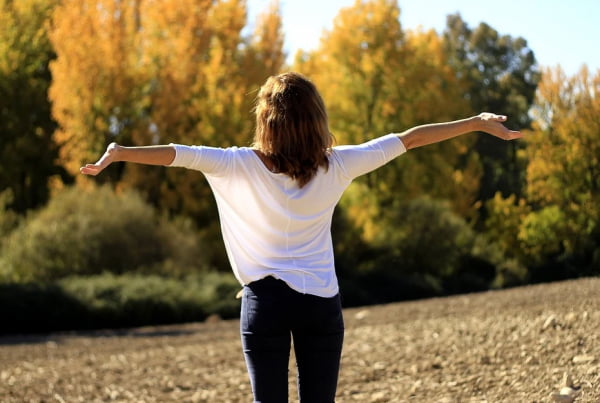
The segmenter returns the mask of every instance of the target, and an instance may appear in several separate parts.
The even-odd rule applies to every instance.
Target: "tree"
[[[249,121],[243,116],[244,92],[240,70],[240,56],[241,30],[245,24],[246,14],[243,2],[236,0],[215,2],[190,0],[180,1],[171,0],[159,2],[144,2],[140,8],[142,29],[138,33],[140,46],[139,69],[146,91],[142,94],[146,99],[147,107],[144,113],[145,129],[137,132],[130,141],[135,145],[166,143],[230,145],[241,138],[248,139]],[[130,164],[125,167],[119,182],[120,186],[137,188],[150,202],[172,213],[182,213],[193,217],[203,226],[210,224],[218,229],[214,202],[206,182],[200,179],[198,173],[141,166]]]
[[[57,1],[37,0],[26,0],[18,1],[0,0],[0,81],[0,160],[0,193],[11,192],[12,201],[6,206],[20,213],[38,207],[46,202],[49,196],[49,179],[56,175],[61,175],[67,181],[68,177],[55,165],[58,149],[52,138],[56,123],[51,117],[47,93],[51,80],[49,64],[55,55],[48,38],[49,18]]]
[[[58,56],[51,66],[54,78],[50,93],[53,104],[53,113],[60,125],[55,137],[61,146],[61,162],[69,172],[76,174],[81,163],[96,158],[109,142],[115,141],[128,145],[136,145],[175,142],[194,144],[229,145],[249,142],[252,125],[248,93],[259,85],[243,74],[249,70],[254,80],[279,71],[283,62],[281,23],[276,4],[263,16],[257,27],[258,38],[243,39],[241,32],[246,22],[245,2],[241,0],[204,1],[192,0],[136,1],[126,2],[111,0],[67,0],[56,9],[51,37]],[[180,181],[159,169],[142,168],[131,165],[114,169],[103,179],[138,188],[154,203],[169,209],[197,213],[205,207],[187,206],[172,195]],[[188,187],[182,196],[193,200],[194,190]]]
[[[588,264],[597,268],[600,261],[600,70],[594,76],[584,65],[576,75],[568,78],[560,67],[545,70],[539,88],[533,113],[536,118],[528,140],[527,199],[534,209],[522,227],[519,235],[528,249],[530,256],[582,256],[586,262],[580,262],[581,266]]]
[[[531,122],[528,115],[540,77],[533,51],[529,48],[525,39],[502,35],[485,23],[481,23],[474,29],[469,28],[458,14],[447,16],[447,26],[444,32],[444,45],[450,66],[454,69],[457,78],[465,84],[464,99],[468,101],[473,111],[488,111],[508,115],[515,129],[527,129]],[[524,180],[524,162],[519,159],[518,152],[522,147],[522,142],[506,142],[487,136],[479,136],[476,143],[476,150],[480,154],[483,165],[483,173],[479,195],[480,200],[490,200],[499,189],[505,196],[513,193],[520,195]]]
[[[433,31],[425,32],[418,31],[406,33],[402,30],[399,20],[400,10],[396,1],[390,0],[355,1],[353,6],[340,10],[330,31],[324,32],[317,50],[297,54],[294,68],[308,75],[316,84],[323,96],[328,109],[330,126],[339,144],[358,143],[383,134],[400,131],[418,124],[455,119],[468,113],[468,104],[462,100],[458,81],[447,63],[440,38]],[[346,216],[362,229],[367,240],[372,238],[384,222],[385,210],[394,208],[400,200],[428,194],[433,197],[451,199],[452,206],[463,215],[468,215],[473,206],[478,184],[478,162],[475,155],[468,155],[470,139],[465,137],[412,152],[353,184],[342,201],[342,207],[350,200]]]
[[[244,66],[244,75],[251,90],[255,87],[257,89],[268,77],[279,73],[283,67],[287,56],[283,49],[285,39],[280,11],[279,1],[274,1],[264,12],[258,15],[254,31],[250,38],[245,38],[246,44],[246,50]]]
[[[150,131],[141,132],[134,140],[135,144],[163,143],[204,144],[215,146],[248,145],[252,136],[253,120],[251,114],[253,94],[268,76],[279,72],[284,61],[283,38],[279,9],[276,3],[260,15],[253,35],[244,38],[241,31],[246,23],[245,3],[239,0],[198,2],[194,0],[151,3],[143,9],[147,26],[144,35],[143,67],[150,90],[148,94]],[[171,212],[181,213],[194,217],[202,227],[210,226],[212,237],[218,239],[219,229],[215,204],[205,181],[198,179],[198,173],[180,170],[150,169],[129,164],[120,183],[140,190],[155,204]]]
[[[129,1],[105,0],[65,0],[55,12],[51,38],[58,54],[52,66],[54,80],[50,94],[53,101],[53,112],[60,126],[55,136],[61,147],[61,162],[69,172],[76,173],[81,163],[96,159],[109,142],[116,141],[125,145],[142,145],[164,143],[205,144],[216,146],[246,145],[250,142],[253,123],[251,116],[252,94],[268,75],[278,72],[283,62],[281,20],[276,2],[260,18],[254,36],[244,37],[241,32],[247,22],[245,0],[141,0]],[[118,189],[135,188],[154,205],[171,214],[182,214],[192,217],[214,243],[216,266],[227,266],[220,241],[216,207],[209,188],[198,172],[128,164],[111,167],[107,174],[96,180],[112,182]],[[78,178],[83,184],[88,179]]]
[[[84,161],[90,161],[100,155],[107,143],[114,141],[130,143],[136,131],[147,130],[142,113],[146,99],[142,96],[143,84],[137,68],[138,51],[135,46],[139,27],[139,2],[125,2],[110,0],[84,0],[80,1],[66,0],[55,9],[50,35],[57,57],[51,64],[53,79],[49,94],[52,104],[52,112],[59,125],[54,138],[60,146],[60,162],[70,174],[77,175],[79,168]]]

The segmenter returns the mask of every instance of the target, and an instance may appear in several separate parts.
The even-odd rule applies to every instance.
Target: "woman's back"
[[[341,196],[353,179],[382,165],[405,151],[404,144],[394,135],[379,138],[358,146],[334,147],[328,155],[328,168],[321,167],[313,178],[303,186],[286,174],[272,173],[253,149],[233,147],[226,148],[175,146],[177,155],[172,165],[202,171],[212,187],[219,210],[222,231],[227,251],[234,273],[244,285],[269,275],[284,280],[295,290],[325,297],[335,295],[338,290],[330,228],[334,209]]]

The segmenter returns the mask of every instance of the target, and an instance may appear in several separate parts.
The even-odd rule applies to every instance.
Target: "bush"
[[[26,218],[22,225],[11,233],[4,243],[1,263],[4,281],[47,281],[71,275],[90,275],[107,271],[118,274],[133,270],[151,270],[156,272],[165,267],[173,271],[187,272],[204,266],[201,242],[189,222],[170,222],[159,216],[153,208],[142,200],[139,195],[131,191],[117,195],[107,187],[86,191],[73,187],[54,196],[47,206]]]
[[[0,192],[0,248],[9,235],[18,225],[20,219],[19,215],[8,207],[12,203],[14,199],[13,192],[9,189]]]
[[[109,273],[96,276],[66,278],[51,284],[0,284],[0,315],[3,319],[2,333],[44,332],[64,330],[115,328],[200,321],[213,313],[227,319],[239,316],[239,300],[234,299],[239,286],[232,274],[223,274],[214,272],[179,280],[157,276],[126,275],[118,276]]]
[[[494,283],[497,272],[505,257],[499,248],[487,240],[483,235],[476,233],[466,221],[454,213],[447,203],[424,197],[413,200],[395,208],[384,210],[381,215],[381,221],[387,224],[378,226],[378,230],[369,246],[371,250],[356,258],[354,272],[348,269],[349,260],[342,257],[338,260],[345,275],[340,280],[347,299],[353,304],[378,303],[489,289]]]
[[[448,203],[427,198],[419,198],[409,202],[397,209],[387,212],[387,219],[391,224],[386,226],[377,236],[375,246],[381,250],[379,257],[375,263],[381,267],[389,267],[409,273],[423,273],[439,278],[451,276],[464,266],[469,266],[476,262],[479,266],[486,265],[482,262],[492,258],[493,251],[489,243],[482,236],[478,235],[466,221],[451,210]]]
[[[87,319],[87,309],[81,302],[67,293],[59,286],[55,284],[13,284],[0,284],[0,317],[2,317],[2,326],[0,330],[1,334],[40,332],[56,330],[71,329],[73,323],[84,323]]]
[[[411,273],[404,273],[398,270],[393,271],[387,270],[374,270],[367,272],[359,270],[354,273],[340,278],[340,287],[343,304],[347,307],[356,306],[361,306],[433,297],[441,295],[440,285],[438,281],[432,277],[427,275]]]

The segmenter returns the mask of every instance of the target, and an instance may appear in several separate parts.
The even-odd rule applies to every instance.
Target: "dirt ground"
[[[578,392],[575,402],[600,402],[600,277],[459,296],[345,310],[346,334],[337,402],[536,402],[573,401],[564,396],[551,396],[560,392],[565,374],[570,375]],[[237,321],[212,320],[204,323],[79,334],[61,334],[0,338],[0,402],[20,402],[252,402],[251,393],[240,346]],[[290,401],[297,401],[293,356],[290,362]]]

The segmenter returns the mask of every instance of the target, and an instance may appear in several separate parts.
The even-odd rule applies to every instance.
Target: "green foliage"
[[[524,129],[530,127],[531,119],[528,113],[533,103],[536,89],[541,75],[532,49],[528,47],[527,41],[520,37],[514,38],[508,35],[501,35],[493,28],[483,22],[473,29],[469,28],[458,14],[447,16],[447,27],[443,34],[450,65],[466,87],[465,96],[471,104],[471,109],[478,112],[487,111],[508,115],[513,129]],[[491,199],[496,191],[501,191],[503,195],[516,194],[520,196],[524,181],[524,161],[520,160],[518,150],[524,146],[522,142],[503,142],[490,136],[479,136],[477,140],[476,149],[481,158],[483,169],[479,199],[484,200]]]
[[[3,319],[2,333],[29,332],[42,332],[62,330],[114,328],[199,321],[212,314],[225,318],[236,317],[239,313],[239,301],[234,298],[239,285],[231,274],[207,273],[178,280],[157,276],[124,275],[118,276],[107,273],[102,275],[87,277],[72,277],[48,284],[0,284],[0,315]]]
[[[565,238],[566,226],[566,218],[563,212],[556,206],[548,206],[538,211],[530,212],[522,223],[518,237],[522,242],[527,255],[533,264],[540,263],[539,259],[549,255],[559,255],[564,249],[563,243]]]
[[[429,199],[425,197],[410,201],[396,209],[386,211],[386,219],[396,224],[389,226],[378,234],[375,243],[378,247],[387,249],[379,263],[383,267],[387,265],[408,273],[424,274],[442,280],[457,275],[469,273],[484,279],[489,282],[494,278],[495,266],[503,258],[491,244],[475,232],[467,222],[451,210],[447,202]]]
[[[111,322],[110,327],[136,326],[150,324],[201,320],[210,314],[218,314],[224,317],[232,317],[239,313],[238,304],[234,297],[240,285],[231,274],[208,273],[197,277],[191,276],[180,280],[156,276],[124,275],[103,274],[98,276],[65,278],[58,283],[63,290],[82,304],[91,314],[94,321]],[[90,326],[96,327],[98,325],[90,322]]]
[[[519,285],[524,283],[527,278],[525,251],[523,240],[519,235],[523,221],[531,211],[531,207],[525,199],[517,199],[515,195],[504,198],[501,193],[497,192],[494,197],[485,203],[486,219],[483,228],[483,233],[486,237],[494,242],[503,258],[497,267],[497,277],[493,284],[495,288]]]
[[[7,207],[14,201],[13,192],[9,189],[6,190],[0,193],[0,251],[3,243],[10,232],[15,229],[18,225],[20,220],[20,216],[14,211]]]
[[[56,195],[46,207],[28,217],[19,228],[12,232],[5,242],[2,255],[2,273],[4,278],[13,281],[46,281],[73,275],[96,274],[106,271],[120,273],[135,270],[158,272],[167,271],[171,274],[179,275],[203,268],[202,245],[192,225],[188,222],[170,222],[160,216],[135,193],[129,190],[118,196],[106,186],[89,191],[73,188],[65,190]]]
[[[535,114],[537,118],[532,135],[528,137],[527,153],[530,162],[527,171],[527,197],[537,210],[555,206],[562,216],[562,237],[565,250],[569,253],[576,254],[587,247],[587,242],[593,238],[592,233],[600,224],[600,127],[598,117],[600,113],[600,71],[593,75],[584,66],[577,75],[568,78],[560,68],[546,70],[537,95]]]
[[[529,280],[534,281],[549,281],[583,275],[597,274],[599,270],[598,259],[600,247],[598,232],[600,225],[600,165],[598,157],[600,153],[600,122],[597,118],[600,112],[600,73],[593,74],[584,65],[576,75],[568,77],[560,67],[545,70],[537,91],[535,108],[531,110],[535,119],[532,131],[527,138],[527,156],[528,160],[526,197],[531,211],[522,218],[518,233],[524,256],[523,260],[529,267]]]
[[[343,285],[348,287],[346,302],[349,298],[353,303],[377,303],[451,293],[484,290],[494,285],[502,285],[506,279],[497,280],[497,275],[511,269],[507,259],[498,246],[490,242],[482,234],[477,234],[467,222],[451,210],[448,203],[424,197],[389,207],[379,213],[380,223],[374,227],[364,228],[360,236],[365,237],[369,230],[373,232],[372,238],[356,251],[349,251],[355,258],[339,257],[343,274],[339,279]],[[354,272],[347,267],[354,261]]]
[[[19,212],[38,207],[46,202],[49,196],[48,178],[60,174],[66,182],[68,178],[56,164],[58,149],[52,138],[56,125],[50,114],[50,104],[47,93],[51,82],[49,63],[55,56],[47,34],[49,18],[58,0],[22,0],[18,1],[0,0],[0,73],[0,175],[0,193],[8,189],[12,192],[13,198],[8,207]]]
[[[453,213],[446,203],[425,198],[420,198],[409,202],[399,208],[388,210],[384,212],[385,220],[395,224],[383,228],[377,235],[375,239],[375,245],[380,248],[385,248],[388,252],[382,255],[382,259],[379,264],[395,266],[406,272],[419,272],[426,273],[436,276],[446,276],[454,271],[461,256],[468,253],[474,238],[474,233],[465,221]]]
[[[582,231],[578,233],[578,247],[573,250],[571,242],[572,224],[568,211],[564,211],[554,204],[530,213],[522,223],[518,237],[522,244],[524,256],[523,260],[529,268],[528,280],[532,282],[554,281],[583,276],[596,275],[600,274],[600,232],[598,227],[592,229],[586,234]]]
[[[497,192],[494,197],[485,203],[486,215],[487,216],[484,227],[485,233],[499,245],[504,253],[511,257],[523,258],[523,248],[518,236],[523,221],[531,211],[531,207],[525,199],[517,199],[515,195],[504,198],[500,192]]]

